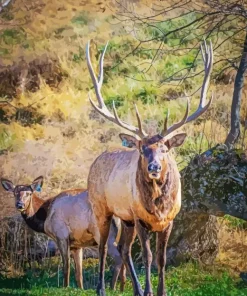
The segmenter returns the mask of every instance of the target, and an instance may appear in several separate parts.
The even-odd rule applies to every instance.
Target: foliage
[[[83,26],[88,24],[89,18],[87,13],[85,12],[81,12],[79,15],[73,18],[72,19],[71,21],[73,24]]]
[[[105,101],[106,106],[111,109],[113,105],[113,101],[114,103],[116,108],[120,107],[124,105],[124,99],[121,97],[117,95],[114,97],[107,97]]]
[[[235,217],[229,215],[225,215],[224,218],[227,223],[229,227],[234,228],[246,229],[247,228],[247,224],[245,220],[239,219]]]
[[[19,28],[17,29],[7,29],[3,31],[0,38],[1,38],[0,40],[7,45],[14,45],[22,43],[25,39],[25,31],[23,29]]]
[[[37,140],[43,137],[43,127],[39,125],[32,125],[32,127],[24,127],[17,123],[14,122],[7,126],[4,124],[0,124],[0,149],[7,149],[11,151],[13,151],[21,149],[25,140],[32,140],[36,139]]]
[[[247,287],[241,286],[238,281],[230,276],[225,270],[217,269],[204,268],[194,263],[189,263],[176,268],[169,268],[166,277],[167,288],[169,296],[177,296],[181,295],[190,296],[199,296],[203,295],[208,296],[214,295],[221,296],[242,296],[247,295]],[[43,271],[38,277],[29,273],[29,275],[18,279],[9,281],[8,279],[0,278],[1,284],[0,295],[30,295],[34,296],[45,295],[95,295],[95,290],[87,290],[83,292],[74,288],[56,288],[57,284],[57,276],[55,273],[53,277],[48,277],[47,272]],[[124,293],[107,291],[107,295],[120,295],[125,296],[132,295],[132,289],[130,281],[129,279],[126,286],[126,290]],[[152,280],[155,290],[157,286],[157,275],[154,271],[152,274]],[[144,283],[144,275],[139,275],[140,281],[143,286]]]
[[[136,47],[137,42],[123,31],[121,25],[113,23],[112,17],[108,16],[104,19],[99,18],[94,24],[96,31],[92,32],[87,31],[89,22],[91,26],[95,13],[89,15],[79,10],[73,17],[69,12],[67,16],[71,21],[69,27],[61,18],[56,26],[51,23],[50,31],[54,32],[41,40],[28,33],[28,29],[24,26],[17,30],[26,34],[25,42],[32,42],[32,50],[34,45],[37,53],[50,52],[56,54],[59,58],[61,66],[68,76],[57,90],[51,89],[44,83],[36,94],[28,94],[24,92],[19,103],[25,107],[37,101],[38,106],[35,110],[35,123],[42,123],[41,120],[49,121],[58,120],[69,122],[72,115],[79,118],[81,110],[88,106],[87,91],[89,83],[85,60],[85,37],[98,39],[99,35],[97,28],[102,26],[110,32],[118,32],[110,40],[106,54],[105,70],[103,92],[107,106],[111,107],[113,99],[121,117],[126,117],[130,108],[137,102],[143,118],[157,121],[159,126],[163,121],[164,112],[159,112],[169,108],[171,112],[171,121],[179,119],[184,113],[178,98],[188,89],[193,92],[202,79],[197,77],[189,80],[184,84],[177,85],[175,89],[172,85],[157,85],[158,81],[168,78],[174,71],[188,67],[193,64],[197,69],[201,64],[200,59],[198,66],[194,59],[198,49],[193,49],[185,55],[180,56],[170,52],[160,55],[155,66],[148,73],[144,72],[153,56],[148,56],[151,50],[137,51],[122,61],[122,57]],[[178,150],[181,156],[190,155],[198,151],[198,145],[202,150],[208,147],[208,141],[204,136],[201,128],[190,136],[182,149]],[[190,21],[195,19],[195,15],[191,13],[173,21],[157,23],[157,30],[153,26],[148,27],[148,32],[155,31],[166,31],[186,24]],[[95,56],[99,59],[99,53],[103,51],[104,43],[102,38],[98,43],[98,48]],[[170,41],[180,37],[175,34],[166,39]],[[15,49],[23,42],[18,39]],[[68,41],[69,36],[73,36],[73,42]],[[31,52],[24,52],[24,56],[29,56]],[[12,32],[14,37],[21,33]],[[13,104],[17,104],[17,99],[13,99]],[[174,100],[172,93],[177,92]],[[131,78],[138,78],[137,82]],[[51,16],[47,15],[48,22]],[[215,143],[211,141],[210,147]],[[106,19],[109,27],[106,27]],[[194,130],[192,124],[190,130]],[[55,38],[51,38],[53,33]],[[202,140],[202,145],[198,143]],[[31,21],[35,23],[36,19]],[[15,50],[12,55],[16,54]]]

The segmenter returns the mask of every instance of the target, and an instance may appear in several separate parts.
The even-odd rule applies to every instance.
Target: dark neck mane
[[[45,221],[47,217],[48,210],[53,199],[54,198],[52,198],[45,201],[42,200],[43,202],[38,208],[39,209],[32,209],[34,213],[33,214],[29,216],[28,213],[24,212],[21,213],[22,216],[28,226],[33,230],[37,232],[45,233],[44,228]],[[34,198],[39,199],[39,198],[35,196]]]
[[[174,201],[174,194],[173,194],[176,189],[176,184],[177,184],[176,180],[180,173],[176,172],[177,168],[175,167],[172,159],[168,155],[167,160],[167,169],[162,181],[148,180],[142,168],[142,161],[140,156],[138,164],[137,177],[136,175],[138,189],[140,190],[141,196],[141,200],[144,207],[149,214],[159,215],[159,213],[165,214],[166,212],[169,213],[173,205]]]

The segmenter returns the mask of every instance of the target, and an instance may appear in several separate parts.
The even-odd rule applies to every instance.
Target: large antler
[[[161,134],[163,137],[166,136],[179,128],[185,124],[194,120],[204,113],[209,107],[211,104],[213,97],[213,95],[207,104],[206,103],[206,99],[207,91],[209,83],[211,71],[212,71],[213,59],[213,52],[211,40],[209,46],[206,43],[204,39],[203,46],[204,44],[204,50],[202,44],[201,47],[201,51],[204,64],[204,68],[205,74],[202,87],[199,105],[197,109],[193,114],[188,117],[189,107],[189,102],[187,98],[187,106],[184,118],[179,122],[175,124],[168,128],[167,127],[169,112],[168,113],[164,123],[164,129]]]
[[[147,136],[147,135],[143,130],[140,115],[139,113],[136,104],[135,107],[136,115],[138,123],[138,128],[122,121],[120,119],[118,115],[116,110],[114,100],[113,103],[113,111],[114,115],[111,114],[111,113],[106,106],[104,102],[104,100],[101,93],[101,89],[103,82],[103,68],[104,56],[107,48],[108,42],[107,43],[100,57],[99,68],[99,74],[98,79],[97,79],[93,69],[90,57],[90,41],[88,41],[86,49],[86,54],[87,64],[94,87],[99,105],[99,108],[92,100],[90,95],[89,93],[89,98],[90,102],[95,109],[102,115],[109,120],[137,135],[142,139],[143,138]]]

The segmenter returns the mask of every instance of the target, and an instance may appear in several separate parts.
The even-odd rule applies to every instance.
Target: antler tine
[[[113,100],[113,110],[116,121],[117,124],[122,127],[136,134],[141,138],[143,138],[147,136],[147,134],[143,131],[139,113],[137,108],[135,104],[136,111],[136,114],[138,122],[139,129],[133,126],[131,126],[123,121],[121,121],[117,113],[115,106],[115,102]]]
[[[103,113],[102,109],[95,104],[92,99],[90,93],[88,93],[88,97],[91,104],[99,113],[108,118],[106,114],[104,113]],[[108,111],[107,109],[106,112]]]
[[[212,96],[208,103],[206,105],[206,101],[207,91],[210,79],[210,75],[212,70],[213,62],[213,50],[211,41],[209,42],[209,46],[207,45],[205,39],[204,42],[205,54],[202,45],[201,47],[201,51],[204,63],[204,66],[205,74],[203,82],[201,91],[200,102],[198,108],[193,114],[189,116],[186,122],[186,123],[190,122],[194,120],[204,113],[210,106],[212,102],[213,98],[213,94]]]
[[[103,81],[103,66],[105,53],[109,42],[108,40],[107,42],[102,53],[100,57],[100,59],[99,66],[100,64],[99,75],[98,80],[100,88],[102,87]]]
[[[93,101],[89,92],[89,100],[91,104],[95,109],[98,112],[110,121],[115,123],[120,126],[132,132],[142,138],[147,136],[147,134],[143,131],[140,116],[136,106],[136,114],[139,128],[136,127],[128,124],[123,121],[121,121],[117,114],[116,107],[115,109],[115,104],[113,101],[113,109],[114,115],[108,110],[104,102],[104,100],[101,93],[101,89],[103,82],[103,70],[104,56],[107,48],[108,42],[107,43],[100,57],[99,66],[99,72],[98,79],[97,79],[92,66],[90,55],[90,41],[88,41],[86,49],[86,54],[87,64],[91,78],[93,82],[94,87],[99,105],[98,107]]]
[[[208,103],[206,105],[206,99],[207,91],[208,87],[213,64],[213,50],[211,40],[209,43],[209,47],[207,44],[205,40],[204,40],[203,44],[200,45],[202,57],[204,64],[204,68],[205,74],[202,87],[199,105],[197,109],[193,114],[188,117],[189,107],[189,102],[187,99],[187,107],[185,115],[183,119],[179,122],[173,125],[167,129],[168,115],[167,116],[164,123],[164,129],[161,134],[163,137],[166,136],[172,132],[179,128],[184,124],[196,119],[197,118],[205,112],[209,107],[210,106],[213,99],[213,94],[212,96]]]
[[[141,137],[146,137],[147,135],[144,131],[143,129],[141,120],[139,112],[136,104],[134,105],[135,107],[136,115],[138,123],[138,128],[139,126],[140,134],[143,136]]]
[[[168,112],[164,123],[164,128],[161,134],[162,137],[164,137],[176,130],[185,124],[188,116],[189,110],[189,99],[187,98],[186,97],[187,101],[187,105],[185,114],[183,118],[180,122],[173,124],[171,127],[167,128],[168,118],[169,114],[169,110]]]
[[[91,61],[90,54],[90,40],[89,40],[86,47],[86,56],[87,64],[91,78],[93,82],[94,87],[96,94],[100,107],[100,108],[104,108],[105,106],[104,101],[101,95],[100,90],[101,86],[97,79],[95,74],[93,68]],[[103,78],[103,71],[100,71],[100,74]],[[104,54],[102,54],[102,62],[103,63]]]

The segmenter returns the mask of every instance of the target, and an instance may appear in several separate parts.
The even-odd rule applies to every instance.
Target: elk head
[[[138,149],[140,153],[141,159],[141,165],[145,176],[147,181],[152,180],[159,180],[163,182],[165,177],[165,174],[167,166],[167,159],[168,153],[171,148],[180,146],[184,141],[186,137],[186,133],[181,133],[177,134],[170,138],[165,138],[158,134],[151,137],[147,137],[140,140],[133,136],[124,133],[120,133],[120,138],[122,141],[122,145],[130,148],[134,147]]]
[[[15,203],[16,209],[20,211],[21,212],[26,212],[31,204],[33,196],[34,191],[41,191],[41,190],[43,183],[43,178],[44,177],[40,176],[33,181],[31,185],[16,185],[16,186],[10,181],[6,179],[2,178],[1,179],[1,183],[4,189],[9,192],[13,192],[15,199]]]
[[[185,114],[183,118],[180,122],[174,124],[168,128],[168,121],[169,111],[164,122],[164,127],[160,134],[149,136],[143,129],[141,119],[136,104],[135,109],[138,125],[138,127],[130,125],[119,118],[113,100],[113,114],[108,110],[105,104],[101,93],[101,89],[103,81],[103,61],[107,46],[107,43],[101,55],[99,63],[99,76],[96,77],[91,63],[90,54],[90,42],[89,40],[86,50],[86,58],[89,71],[94,87],[99,106],[96,105],[92,100],[89,93],[89,98],[90,102],[95,109],[102,115],[110,121],[127,130],[136,135],[134,136],[121,133],[120,136],[123,145],[130,148],[134,147],[139,150],[142,160],[142,167],[148,180],[149,179],[163,180],[162,179],[166,170],[167,163],[166,159],[171,148],[182,145],[186,137],[186,133],[179,133],[175,134],[173,133],[185,124],[194,120],[204,113],[209,107],[212,101],[213,97],[206,104],[206,95],[213,63],[213,51],[211,41],[209,47],[204,40],[201,50],[204,65],[205,74],[201,92],[200,100],[198,108],[193,114],[189,116],[189,102],[187,98],[187,105]]]

